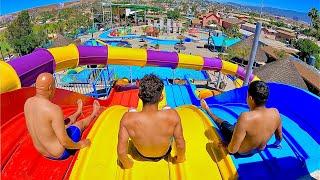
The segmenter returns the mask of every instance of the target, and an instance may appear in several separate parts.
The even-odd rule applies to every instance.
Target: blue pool
[[[179,68],[174,70],[170,68],[160,67],[142,67],[134,66],[114,65],[109,65],[109,71],[111,71],[115,73],[115,77],[117,78],[140,79],[147,74],[152,74],[150,73],[157,75],[159,78],[164,79],[172,79],[173,77],[183,79],[184,79],[186,75],[189,79],[190,78],[198,80],[204,80],[208,78],[206,72],[204,71],[198,71],[190,69],[185,69]],[[133,72],[135,73],[130,73]]]
[[[118,46],[120,45],[122,47],[127,47],[132,45],[130,43],[126,41],[116,40],[111,41],[107,40],[109,41],[103,41],[107,44],[113,46]],[[86,46],[102,46],[104,45],[98,42],[94,39],[91,39],[87,41],[83,44]]]
[[[110,38],[114,39],[112,38],[119,39],[129,39],[138,38],[142,37],[140,35],[132,34],[128,34],[124,36],[116,37],[110,36],[110,34],[113,30],[114,29],[110,29],[106,31],[99,35],[99,38],[106,39],[110,39]]]
[[[98,42],[94,39],[91,39],[85,42],[84,43],[85,46],[102,46],[104,45]]]
[[[132,34],[124,35],[126,36],[116,37],[110,36],[110,34],[112,31],[112,29],[110,29],[106,31],[99,35],[99,38],[113,41],[114,40],[131,39],[140,39],[141,37],[140,35]],[[163,39],[155,38],[147,36],[147,37],[143,38],[150,44],[155,45],[157,44],[162,45],[175,45],[175,44],[180,42],[180,40],[174,39]],[[191,42],[190,38],[189,37],[188,42]],[[186,42],[185,40],[184,42]]]
[[[222,47],[228,47],[233,45],[241,41],[241,39],[239,38],[229,38],[226,36],[212,36],[211,39],[215,46]]]
[[[124,47],[131,46],[131,44],[129,42],[125,41],[105,41],[108,45],[115,46],[119,46]]]
[[[164,39],[150,38],[152,37],[147,37],[145,38],[148,42],[149,43],[155,45],[157,44],[162,45],[175,45],[175,44],[180,42],[180,40]]]

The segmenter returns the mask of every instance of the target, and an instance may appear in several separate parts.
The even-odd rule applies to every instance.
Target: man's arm
[[[52,127],[61,145],[65,147],[67,149],[80,149],[90,145],[90,140],[86,139],[87,140],[78,141],[80,142],[76,143],[70,139],[70,138],[67,134],[65,127],[63,116],[63,114],[60,108],[58,107],[53,107],[56,108],[49,113],[52,114]]]
[[[278,112],[278,116],[280,123],[279,121],[279,125],[275,132],[276,142],[274,144],[278,146],[282,140],[282,123]]]
[[[174,161],[177,163],[183,162],[185,159],[185,142],[183,134],[183,128],[182,130],[181,120],[178,114],[175,110],[173,110],[176,117],[177,123],[174,130],[174,136],[176,144],[177,152],[177,156],[176,156]]]
[[[246,135],[245,125],[246,117],[242,114],[241,114],[236,125],[230,142],[228,146],[228,152],[232,154],[237,153]]]
[[[212,119],[220,125],[224,120],[215,115],[210,109],[207,104],[205,100],[203,99],[201,99],[201,106],[208,114]]]
[[[132,159],[129,158],[127,154],[128,145],[129,135],[127,130],[125,126],[125,124],[128,114],[127,116],[127,112],[122,118],[120,124],[120,126],[118,136],[118,143],[117,148],[118,158],[125,169],[131,168],[133,166],[133,162]]]

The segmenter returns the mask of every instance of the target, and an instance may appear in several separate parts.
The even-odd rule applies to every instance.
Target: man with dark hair
[[[266,108],[265,105],[267,101],[269,94],[269,89],[266,83],[262,81],[254,81],[249,85],[247,99],[247,103],[249,107],[250,111],[248,112],[244,112],[240,115],[236,124],[232,125],[228,122],[218,117],[212,112],[210,110],[208,106],[204,100],[201,100],[201,105],[213,119],[218,125],[225,140],[228,144],[227,148],[229,152],[233,154],[237,153],[241,155],[245,155],[252,154],[265,148],[267,143],[274,133],[277,141],[273,145],[279,146],[282,139],[282,125],[279,113],[277,109],[273,108]]]
[[[132,159],[128,157],[128,140],[130,138],[134,147],[132,148],[136,155],[145,160],[154,161],[158,161],[169,156],[171,151],[171,147],[173,139],[175,140],[177,154],[173,159],[173,163],[179,163],[185,161],[185,143],[180,118],[178,114],[174,109],[166,108],[162,110],[158,110],[158,105],[162,98],[162,93],[164,86],[163,82],[155,75],[147,75],[141,79],[139,89],[139,97],[143,103],[143,107],[141,112],[136,112],[136,110],[132,110],[124,114],[121,120],[118,137],[118,147],[117,145],[118,158],[124,168],[130,168],[134,165]]]

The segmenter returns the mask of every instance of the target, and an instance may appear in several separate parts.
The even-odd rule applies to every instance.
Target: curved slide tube
[[[319,120],[320,98],[307,91],[291,86],[278,83],[268,83],[270,90],[270,96],[266,106],[277,108],[281,114],[283,129],[283,139],[281,143],[282,149],[270,148],[266,148],[265,150],[250,157],[243,158],[239,158],[232,156],[240,178],[257,179],[265,178],[268,179],[296,179],[314,172],[320,169],[320,129]],[[227,120],[231,123],[235,123],[239,115],[243,112],[248,111],[248,107],[246,104],[247,86],[241,88],[235,89],[213,97],[206,100],[212,110],[220,117]],[[276,139],[273,137],[267,144],[273,143]]]
[[[157,162],[152,162],[139,160],[136,154],[129,150],[134,160],[134,164],[133,168],[125,170],[120,167],[117,163],[117,138],[120,121],[123,115],[128,109],[121,106],[113,106],[102,113],[90,132],[87,137],[92,141],[91,147],[80,150],[77,160],[72,170],[70,179],[133,179],[131,180],[140,179],[196,179],[200,177],[203,179],[233,179],[238,175],[230,157],[225,150],[218,145],[220,141],[219,136],[213,128],[209,120],[205,114],[194,106],[183,106],[178,108],[177,111],[180,115],[186,143],[186,162],[179,164],[172,164],[171,159],[175,154],[175,145],[168,161],[163,159]]]
[[[78,66],[92,64],[115,64],[137,66],[155,66],[175,68],[186,68],[198,70],[210,70],[221,71],[226,74],[234,75],[244,80],[246,72],[244,68],[232,63],[216,58],[203,57],[194,55],[180,54],[174,52],[158,51],[142,49],[126,48],[107,46],[94,47],[90,46],[76,46],[73,44],[67,46],[48,49],[37,49],[32,53],[12,60],[7,63],[1,62],[0,66],[1,70],[0,83],[1,81],[1,93],[12,90],[32,85],[39,74],[43,72],[47,72],[51,73],[69,68],[74,68]],[[258,78],[252,74],[250,76],[250,81],[257,80]]]

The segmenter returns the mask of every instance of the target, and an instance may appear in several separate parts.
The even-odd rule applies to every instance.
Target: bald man
[[[90,145],[90,139],[81,140],[81,134],[83,131],[98,114],[100,107],[98,101],[94,101],[92,114],[81,120],[76,122],[82,112],[82,101],[78,99],[77,103],[78,107],[75,113],[65,119],[61,108],[57,105],[52,103],[51,100],[54,95],[55,89],[55,82],[51,73],[41,73],[36,80],[36,95],[30,98],[25,102],[24,111],[28,130],[32,138],[33,144],[38,151],[43,155],[51,159],[58,160],[67,159],[70,155],[74,154],[76,149],[80,149]]]

